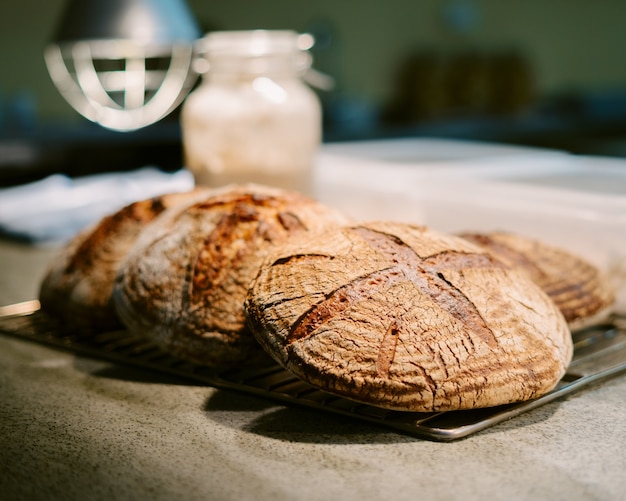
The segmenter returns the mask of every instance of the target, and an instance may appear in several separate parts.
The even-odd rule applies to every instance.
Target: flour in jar
[[[249,58],[232,65],[214,64],[201,86],[188,97],[181,114],[185,162],[199,185],[218,186],[233,183],[252,182],[308,192],[314,159],[321,140],[321,107],[315,93],[301,81],[299,74],[288,59],[283,63],[275,53],[255,62],[262,62],[263,71],[256,71],[259,65],[252,69]]]

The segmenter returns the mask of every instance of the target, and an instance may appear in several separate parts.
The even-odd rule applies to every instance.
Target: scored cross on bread
[[[282,365],[315,387],[364,403],[397,410],[426,412],[466,409],[499,405],[531,399],[551,391],[564,374],[573,352],[572,338],[563,316],[547,295],[528,278],[504,265],[481,248],[465,240],[422,227],[392,222],[378,222],[332,229],[314,239],[300,237],[269,253],[245,300],[249,324],[260,343]]]

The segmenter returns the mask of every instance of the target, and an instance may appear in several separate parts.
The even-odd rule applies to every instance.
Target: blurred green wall
[[[325,37],[329,49],[320,48],[318,65],[336,77],[343,92],[378,105],[389,98],[394,70],[410,52],[422,48],[453,50],[469,47],[484,50],[511,48],[522,51],[532,64],[537,88],[542,95],[569,90],[626,89],[626,0],[547,0],[541,1],[501,0],[385,0],[317,0],[309,2],[290,0],[189,0],[188,4],[204,29],[288,28],[302,31],[312,29]],[[0,110],[22,93],[33,97],[40,117],[44,119],[79,119],[58,94],[47,75],[42,54],[64,4],[64,0],[1,0],[0,5]]]

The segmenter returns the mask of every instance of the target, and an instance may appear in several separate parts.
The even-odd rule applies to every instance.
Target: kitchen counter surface
[[[316,411],[280,405],[255,397],[194,385],[169,377],[80,356],[0,335],[0,491],[5,500],[70,499],[152,499],[281,500],[474,499],[619,500],[626,490],[626,377],[618,377],[467,438],[448,444],[416,439],[370,425]],[[0,243],[0,303],[6,304],[34,297],[40,277],[53,251],[5,242]]]
[[[369,424],[313,410],[283,405],[264,399],[193,384],[176,378],[77,355],[0,334],[0,498],[7,500],[79,499],[222,500],[453,500],[622,500],[626,487],[626,376],[620,376],[534,410],[464,439],[448,443],[421,440]],[[34,298],[46,265],[57,250],[0,240],[0,306]]]

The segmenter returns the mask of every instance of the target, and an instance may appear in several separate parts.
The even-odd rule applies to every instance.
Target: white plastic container
[[[320,200],[358,219],[396,220],[428,225],[439,230],[448,232],[505,230],[536,238],[571,251],[595,264],[609,276],[617,291],[617,312],[626,313],[626,159],[573,155],[561,151],[519,147],[477,142],[439,139],[413,138],[412,139],[369,141],[324,145],[318,157],[314,195]]]
[[[190,94],[183,106],[181,117],[185,163],[193,174],[198,185],[218,186],[235,182],[255,182],[308,192],[314,159],[321,141],[321,107],[317,96],[302,80],[302,76],[311,66],[311,56],[307,50],[312,44],[312,37],[289,31],[256,31],[211,32],[203,39],[200,48],[207,68],[201,85]]]

